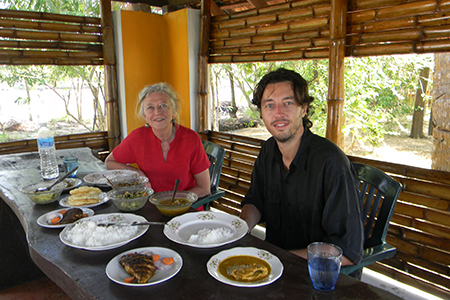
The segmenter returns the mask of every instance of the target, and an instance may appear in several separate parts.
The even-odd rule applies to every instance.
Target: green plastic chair
[[[205,151],[206,152],[210,162],[211,163],[209,169],[211,185],[211,193],[208,195],[197,200],[192,206],[194,208],[199,208],[202,204],[205,210],[209,210],[210,202],[220,198],[224,196],[225,192],[218,189],[219,185],[220,177],[225,154],[225,150],[218,145],[211,142],[202,140]]]
[[[362,208],[362,212],[364,227],[364,244],[363,259],[361,263],[357,265],[345,266],[341,268],[341,273],[355,277],[360,277],[362,268],[378,261],[395,256],[396,248],[386,243],[385,240],[391,218],[393,214],[395,205],[402,188],[401,184],[382,171],[374,167],[360,163],[351,163],[356,171],[357,177],[360,181],[359,200]]]

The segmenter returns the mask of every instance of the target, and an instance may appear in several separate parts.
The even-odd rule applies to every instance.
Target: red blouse
[[[204,149],[199,135],[194,131],[180,125],[177,129],[174,140],[170,144],[170,148],[165,162],[162,155],[161,141],[154,135],[153,130],[149,127],[141,127],[134,130],[113,150],[113,157],[118,162],[127,164],[136,163],[149,179],[152,187],[155,192],[169,191],[173,190],[176,178],[180,178],[179,190],[188,190],[196,186],[194,176],[209,168],[210,163]]]

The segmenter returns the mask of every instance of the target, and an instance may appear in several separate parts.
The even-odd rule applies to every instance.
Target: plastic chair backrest
[[[225,154],[225,150],[220,146],[209,141],[202,140],[203,146],[211,164],[210,165],[209,169],[211,184],[211,192],[212,192],[218,189],[220,177],[221,172]]]
[[[390,222],[398,196],[402,190],[401,184],[382,171],[374,167],[365,164],[353,162],[352,164],[355,169],[357,177],[360,181],[359,194],[359,198],[362,209],[362,215],[364,226],[364,249],[378,245],[384,244]]]

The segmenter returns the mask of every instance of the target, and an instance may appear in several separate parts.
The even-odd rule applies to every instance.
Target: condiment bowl
[[[175,202],[171,203],[171,199],[174,191],[168,191],[166,192],[156,193],[152,195],[149,199],[150,202],[155,205],[162,215],[172,217],[180,215],[188,211],[191,206],[199,197],[194,193],[186,191],[177,191],[175,195],[174,201]]]
[[[52,182],[41,182],[22,187],[21,190],[22,193],[28,196],[31,201],[37,204],[46,204],[51,203],[59,199],[63,190],[66,186],[66,183],[63,182],[59,183],[52,187],[52,189],[47,191],[37,191],[38,188],[49,186]]]
[[[126,191],[116,190],[112,190],[107,193],[107,197],[112,200],[114,204],[119,210],[127,212],[135,211],[141,209],[145,204],[150,195],[151,195],[155,192],[151,188],[140,186],[133,186],[128,188]]]
[[[119,176],[109,179],[112,184],[114,185],[114,189],[122,191],[126,191],[130,189],[130,187],[140,186],[142,189],[145,185],[145,184],[149,182],[148,178],[144,176],[126,175],[121,175],[123,176]],[[109,182],[107,184],[111,185]]]

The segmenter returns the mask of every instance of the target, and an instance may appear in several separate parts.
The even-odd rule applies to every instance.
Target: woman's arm
[[[209,169],[207,169],[195,175],[194,176],[194,177],[196,181],[196,186],[189,190],[189,191],[194,193],[198,195],[199,198],[206,196],[210,194],[210,180]]]

